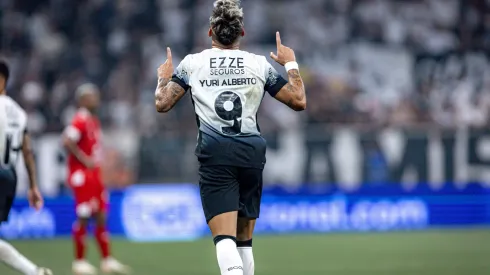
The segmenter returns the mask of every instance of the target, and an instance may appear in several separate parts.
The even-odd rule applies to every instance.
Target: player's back
[[[77,141],[78,146],[83,153],[97,161],[100,159],[100,140],[101,134],[100,127],[100,123],[97,117],[93,115],[86,109],[82,108],[77,111],[70,124],[65,130],[65,134],[71,139]],[[76,157],[69,153],[68,160],[68,167],[70,171],[75,171],[79,169],[85,169],[85,167]]]
[[[2,116],[0,128],[0,142],[2,142],[0,159],[0,163],[3,165],[13,165],[14,167],[18,158],[19,152],[22,146],[23,138],[27,125],[27,113],[21,108],[19,104],[10,97],[6,95],[0,95],[0,116]]]
[[[198,121],[199,135],[196,152],[201,164],[220,165],[230,165],[262,168],[265,163],[265,141],[260,135],[260,130],[257,120],[257,113],[266,90],[274,96],[285,83],[278,83],[281,78],[264,57],[239,50],[225,50],[213,48],[197,54],[189,55],[183,60],[176,70],[173,80],[185,88],[190,88],[194,106]]]

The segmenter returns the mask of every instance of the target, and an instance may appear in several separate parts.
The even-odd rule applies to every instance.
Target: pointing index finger
[[[167,59],[171,61],[172,59],[172,55],[170,47],[167,47]]]
[[[282,45],[281,43],[281,39],[279,31],[277,31],[276,34],[276,40],[277,48],[278,48]]]

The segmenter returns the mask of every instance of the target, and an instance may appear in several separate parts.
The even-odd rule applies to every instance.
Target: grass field
[[[490,274],[490,230],[431,231],[406,233],[364,234],[298,235],[294,236],[265,236],[254,238],[254,249],[256,260],[256,275],[321,275],[325,274],[348,275],[484,275]],[[117,257],[134,268],[134,275],[192,275],[219,275],[215,257],[214,245],[210,239],[186,243],[132,243],[121,240],[114,240],[113,249]],[[72,249],[70,240],[35,241],[17,241],[13,243],[20,251],[38,263],[52,268],[56,275],[71,274],[70,267],[72,256]],[[94,264],[98,263],[96,247],[92,244],[89,248],[89,258]],[[0,275],[11,275],[18,274],[0,265]]]

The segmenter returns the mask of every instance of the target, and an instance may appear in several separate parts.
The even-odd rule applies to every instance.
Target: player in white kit
[[[43,208],[43,199],[38,189],[37,185],[34,159],[32,154],[29,135],[26,130],[27,116],[25,112],[13,99],[6,95],[6,86],[9,75],[9,69],[5,61],[0,61],[0,224],[7,221],[10,210],[15,197],[17,181],[15,166],[20,151],[22,151],[28,173],[30,183],[30,187],[28,193],[28,198],[31,206],[37,209]],[[26,275],[49,275],[53,273],[49,269],[38,267],[25,257],[9,244],[5,241],[0,239],[0,260],[14,269]]]
[[[209,35],[212,39],[212,48],[197,54],[187,55],[174,71],[172,61],[171,51],[167,48],[167,60],[158,70],[158,84],[155,94],[157,112],[168,112],[186,92],[190,91],[195,109],[199,131],[196,153],[199,161],[200,190],[203,209],[216,246],[218,263],[222,274],[254,275],[254,263],[252,251],[252,236],[256,220],[259,216],[262,187],[262,173],[265,163],[266,144],[260,133],[260,129],[257,122],[257,111],[266,92],[296,111],[300,111],[306,108],[305,91],[293,50],[282,45],[279,33],[276,34],[277,46],[277,54],[271,53],[271,58],[285,67],[290,81],[287,81],[277,73],[265,57],[239,50],[240,38],[244,36],[243,13],[238,0],[219,0],[214,3],[214,7],[210,21]]]

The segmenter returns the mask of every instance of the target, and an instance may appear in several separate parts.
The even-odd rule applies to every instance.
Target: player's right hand
[[[28,197],[29,205],[37,210],[38,210],[42,209],[44,205],[44,201],[42,196],[40,192],[37,187],[33,187],[28,190]]]
[[[294,51],[290,48],[286,46],[282,45],[281,41],[280,34],[281,33],[277,32],[276,33],[277,54],[277,55],[271,52],[270,57],[275,61],[283,66],[287,63],[289,62],[296,61],[295,55]]]
[[[173,70],[173,66],[171,50],[168,46],[167,48],[167,59],[165,63],[161,65],[160,66],[158,69],[158,78],[163,79],[169,79],[172,77],[174,69]]]

